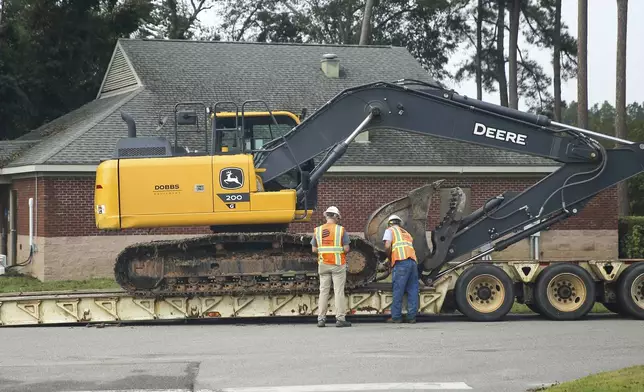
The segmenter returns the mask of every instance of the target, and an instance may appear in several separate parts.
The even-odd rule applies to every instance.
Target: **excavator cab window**
[[[272,118],[269,112],[252,112],[244,114],[243,119],[240,113],[236,119],[234,115],[217,113],[215,136],[215,149],[214,154],[231,154],[250,153],[262,149],[263,145],[276,138],[284,135],[297,125],[299,121],[295,115],[287,112],[274,112]]]

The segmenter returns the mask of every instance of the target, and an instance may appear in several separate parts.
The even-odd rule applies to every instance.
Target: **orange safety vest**
[[[392,236],[391,253],[390,260],[393,266],[396,262],[411,258],[416,262],[417,258],[413,246],[413,238],[407,231],[397,226],[393,226],[387,229],[392,231]]]
[[[342,239],[344,234],[344,228],[340,225],[331,223],[327,223],[315,228],[315,235],[318,251],[318,263],[322,263],[332,265],[344,265],[346,262],[345,254],[342,243]]]

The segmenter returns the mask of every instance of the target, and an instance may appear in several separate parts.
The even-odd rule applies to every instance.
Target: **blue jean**
[[[393,295],[393,302],[391,308],[391,314],[392,318],[398,320],[402,318],[402,302],[404,293],[407,293],[407,319],[414,319],[418,310],[418,296],[419,292],[418,275],[418,267],[416,262],[409,257],[408,259],[396,262],[394,265],[392,273]]]

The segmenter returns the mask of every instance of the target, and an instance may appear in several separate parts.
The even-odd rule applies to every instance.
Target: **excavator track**
[[[184,239],[155,241],[130,245],[117,256],[115,267],[115,278],[119,285],[131,295],[139,297],[239,295],[313,293],[319,290],[318,266],[316,255],[311,252],[312,235],[281,232],[242,232],[238,233],[220,233]],[[425,225],[432,195],[442,181],[437,181],[411,191],[408,196],[389,203],[370,218],[364,238],[350,234],[350,251],[347,255],[347,289],[360,288],[381,279],[378,275],[388,256],[378,244],[386,225],[387,214],[393,209],[405,219],[410,218],[408,229],[415,239],[414,244],[421,259],[430,254],[425,235],[426,231]],[[451,194],[448,211],[438,228],[448,225],[465,197],[457,187]]]
[[[115,267],[116,281],[131,295],[142,297],[209,295],[272,294],[306,292],[313,292],[319,289],[317,256],[311,252],[311,235],[284,233],[221,233],[185,239],[140,243],[129,246],[118,255]],[[386,259],[386,255],[359,236],[351,236],[351,250],[347,255],[347,278],[346,287],[350,289],[363,286],[375,280],[378,264]]]

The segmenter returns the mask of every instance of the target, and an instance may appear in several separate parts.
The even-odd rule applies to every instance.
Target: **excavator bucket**
[[[427,238],[427,226],[428,214],[434,192],[439,189],[444,180],[440,180],[424,185],[411,191],[405,196],[381,206],[370,216],[365,229],[365,239],[371,243],[380,251],[384,251],[383,235],[388,223],[388,217],[393,214],[398,215],[403,221],[404,228],[412,235],[414,248],[419,262],[426,271],[439,267],[443,264],[447,249],[460,224],[465,203],[465,196],[461,189],[457,187],[451,190],[449,206],[448,211],[432,234],[440,237],[441,249],[434,250],[430,243],[437,240]],[[377,280],[383,279],[388,273],[384,276],[380,276]]]
[[[365,231],[365,239],[373,244],[379,250],[384,251],[384,244],[382,240],[384,232],[387,228],[388,217],[393,214],[400,216],[403,221],[404,228],[411,234],[414,239],[414,248],[419,260],[423,260],[431,255],[431,250],[426,235],[428,214],[434,192],[440,188],[440,184],[445,180],[439,180],[432,183],[422,186],[411,191],[405,196],[382,206],[371,215],[367,223]]]

